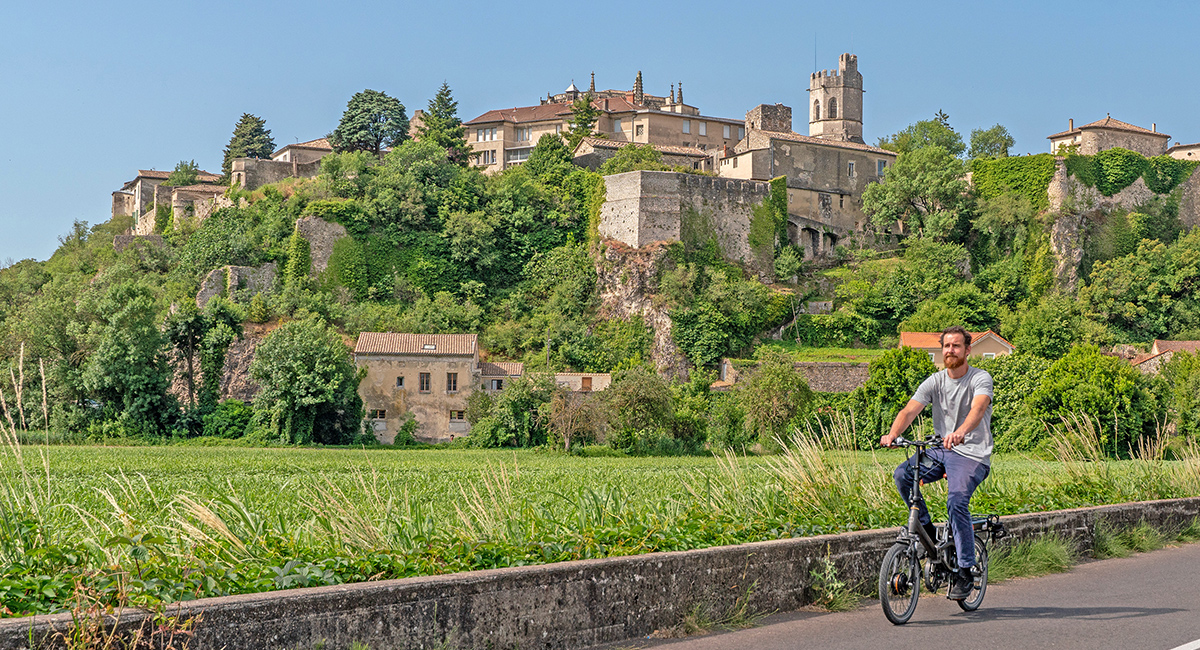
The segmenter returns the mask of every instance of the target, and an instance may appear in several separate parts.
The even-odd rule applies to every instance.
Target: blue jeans
[[[946,477],[948,482],[948,515],[960,568],[974,566],[974,540],[969,507],[969,501],[975,490],[990,473],[989,466],[943,448],[939,447],[927,450],[927,459],[919,474],[920,480],[928,484]],[[915,455],[897,467],[894,473],[895,483],[905,503],[911,507],[910,494],[912,476],[916,459]],[[925,524],[932,523],[924,501],[918,504],[920,523]]]

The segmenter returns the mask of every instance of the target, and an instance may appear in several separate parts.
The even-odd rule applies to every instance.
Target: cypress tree
[[[236,125],[229,143],[225,149],[222,167],[223,176],[227,179],[231,176],[232,161],[236,158],[248,157],[253,158],[269,158],[275,148],[275,144],[270,135],[270,131],[265,128],[265,120],[251,114],[245,113],[241,117]]]

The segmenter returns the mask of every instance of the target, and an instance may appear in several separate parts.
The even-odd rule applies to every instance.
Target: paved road
[[[948,648],[1040,648],[1071,649],[1120,648],[1197,650],[1200,646],[1200,542],[1133,556],[1083,564],[1067,573],[990,585],[981,609],[968,614],[942,596],[923,596],[912,620],[906,626],[892,626],[884,617],[877,600],[866,601],[858,610],[843,613],[801,612],[768,617],[757,628],[670,641],[645,641],[625,645],[640,648],[654,647],[675,650],[792,650],[799,648],[846,649],[875,648],[886,650]]]

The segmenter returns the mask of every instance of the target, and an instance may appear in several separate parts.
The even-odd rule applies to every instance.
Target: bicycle
[[[913,505],[910,509],[908,522],[885,555],[880,568],[878,590],[884,614],[892,624],[901,625],[909,621],[916,609],[922,584],[931,592],[937,593],[958,570],[955,547],[948,523],[937,528],[936,539],[931,539],[919,520],[918,504],[923,502],[919,469],[914,471],[909,500]],[[971,594],[967,599],[956,601],[964,611],[973,611],[979,608],[986,592],[988,569],[988,539],[997,540],[1005,536],[1006,532],[997,514],[981,515],[971,514],[976,563],[972,569],[974,579]],[[894,441],[893,446],[913,449],[916,457],[916,467],[920,468],[927,457],[925,449],[931,446],[941,446],[942,440],[936,437],[921,441],[911,441],[900,437]]]

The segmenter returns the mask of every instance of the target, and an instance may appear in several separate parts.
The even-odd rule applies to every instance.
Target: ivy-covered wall
[[[1039,211],[1047,209],[1049,204],[1047,191],[1054,174],[1055,168],[1054,156],[1050,154],[1040,154],[1032,156],[1018,156],[989,159],[977,159],[972,162],[972,182],[980,198],[987,199],[1011,192],[1026,196],[1030,201],[1032,206]]]
[[[1102,151],[1092,156],[1068,154],[1066,158],[1067,172],[1083,184],[1094,188],[1108,198],[1132,184],[1139,178],[1143,178],[1148,188],[1157,194],[1168,194],[1187,179],[1200,163],[1200,161],[1183,161],[1164,155],[1148,158],[1138,153],[1120,148],[1115,148]]]

